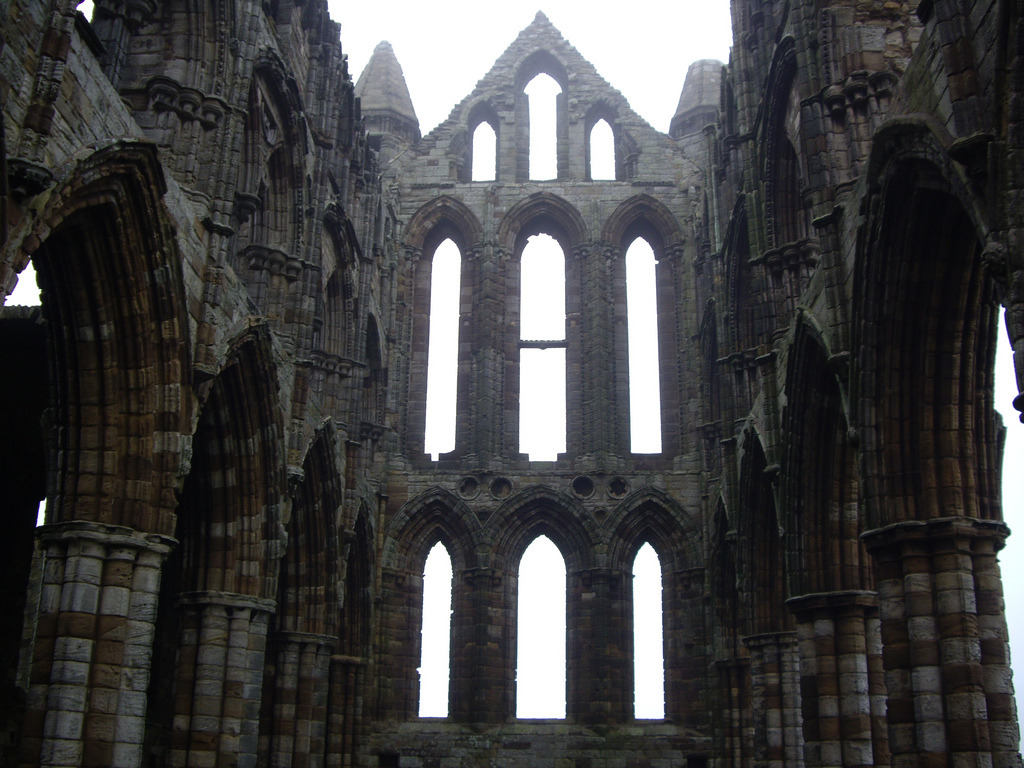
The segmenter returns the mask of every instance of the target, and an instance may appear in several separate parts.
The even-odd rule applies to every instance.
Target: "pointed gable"
[[[664,154],[674,152],[677,146],[669,136],[656,130],[632,109],[621,92],[611,86],[541,11],[516,37],[467,96],[454,107],[447,118],[417,144],[416,156],[430,156],[430,175],[439,181],[467,182],[471,180],[473,132],[484,121],[494,129],[498,145],[498,182],[523,183],[530,180],[529,161],[528,99],[523,90],[538,74],[547,74],[562,87],[558,100],[558,180],[590,180],[590,131],[599,120],[606,120],[613,132],[616,180],[625,181],[641,175],[657,178],[669,173],[678,178],[678,172],[667,169]],[[414,162],[410,156],[403,163]]]

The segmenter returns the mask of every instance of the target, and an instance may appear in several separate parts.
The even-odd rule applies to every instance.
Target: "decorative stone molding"
[[[184,122],[197,121],[207,130],[212,130],[220,125],[229,108],[226,102],[219,97],[205,94],[196,89],[183,86],[174,79],[164,76],[154,76],[148,82],[146,88],[149,109],[155,112],[173,112]]]

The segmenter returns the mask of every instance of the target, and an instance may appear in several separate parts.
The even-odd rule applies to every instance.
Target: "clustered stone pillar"
[[[787,602],[796,617],[800,657],[801,693],[805,744],[804,753],[806,766],[883,766],[889,763],[885,722],[884,680],[882,675],[877,597],[873,591],[840,591],[805,595]]]
[[[195,768],[224,764],[254,766],[257,753],[259,716],[268,620],[274,609],[273,601],[235,593],[205,591],[182,594],[179,599],[182,615],[170,766],[177,768]]]
[[[453,650],[453,665],[458,671],[457,689],[462,693],[454,697],[451,715],[458,722],[502,723],[511,715],[512,681],[509,676],[509,644],[504,629],[507,624],[502,572],[492,568],[470,568],[461,575],[469,593],[469,610],[466,617],[472,625],[457,629],[456,636],[462,640],[462,647]]]
[[[605,568],[597,568],[570,575],[573,622],[569,630],[567,667],[573,690],[568,691],[568,715],[586,723],[627,723],[631,716],[629,658],[625,645],[630,627],[627,606],[624,599],[625,574]]]
[[[318,768],[324,764],[326,719],[330,661],[335,639],[328,636],[290,631],[276,633],[273,640],[275,662],[274,690],[272,696],[270,757],[271,765],[291,766],[295,768]]]
[[[1019,767],[1018,736],[1010,675],[1001,583],[995,553],[1002,547],[1009,529],[1001,522],[958,517],[898,523],[863,534],[874,560],[879,599],[888,705],[889,744],[894,768],[925,766],[932,768],[980,766],[999,768]]]
[[[78,521],[43,527],[38,534],[44,565],[28,703],[23,736],[23,765],[70,766],[141,766],[148,687],[162,562],[174,542],[165,536],[141,533],[126,527]]]
[[[715,662],[722,699],[721,704],[722,718],[717,724],[723,749],[721,757],[718,762],[719,768],[748,768],[753,764],[752,760],[753,756],[751,746],[753,738],[752,724],[747,716],[750,699],[749,682],[749,658],[733,656]]]
[[[765,740],[755,746],[757,764],[766,768],[802,768],[804,763],[798,651],[796,634],[792,632],[773,632],[746,637],[742,640],[750,652],[751,704],[756,732]]]
[[[327,744],[325,768],[348,768],[354,765],[360,732],[359,727],[363,706],[363,690],[366,662],[363,658],[344,655],[333,655],[330,660],[329,704],[327,718]]]

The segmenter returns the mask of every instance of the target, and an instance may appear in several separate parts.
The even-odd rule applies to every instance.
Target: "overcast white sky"
[[[452,107],[465,97],[522,29],[541,11],[608,82],[623,93],[634,109],[657,129],[667,133],[689,63],[701,58],[727,59],[731,41],[729,3],[725,0],[674,0],[639,0],[624,6],[567,0],[548,0],[543,3],[485,3],[462,0],[440,3],[409,2],[405,1],[361,4],[330,0],[331,16],[342,24],[342,49],[348,54],[352,76],[357,79],[377,43],[388,39],[403,68],[423,135],[445,119]]]

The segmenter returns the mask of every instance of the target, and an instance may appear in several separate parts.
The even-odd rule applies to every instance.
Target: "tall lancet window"
[[[430,309],[424,450],[436,461],[440,454],[453,450],[455,445],[459,303],[461,268],[461,255],[458,247],[450,238],[438,245],[432,258],[431,271]]]
[[[655,259],[650,245],[643,238],[636,238],[626,252],[629,369],[631,449],[633,453],[658,453],[662,451],[659,356]]]
[[[637,553],[633,567],[634,680],[634,711],[636,719],[665,719],[664,681],[665,677],[664,656],[662,585],[662,571],[659,559],[651,544],[644,544]]]
[[[557,97],[561,92],[561,88],[553,78],[545,74],[539,74],[530,81],[524,90],[529,99],[529,129],[530,133],[529,152],[529,179],[534,180],[547,180],[557,178]]]
[[[450,647],[452,605],[452,578],[453,572],[451,558],[443,544],[438,543],[430,550],[424,566],[422,615],[421,650],[419,673],[419,717],[447,717],[449,712]]]
[[[516,718],[563,719],[566,715],[566,571],[563,557],[555,544],[545,536],[539,536],[525,551],[520,562],[518,581],[517,661],[516,684]]]
[[[530,460],[555,460],[566,448],[565,276],[565,257],[560,245],[554,238],[543,234],[529,238],[521,256],[520,356],[520,451],[529,455]]]
[[[591,180],[615,180],[615,152],[613,131],[608,121],[602,118],[595,123],[590,132],[588,145],[589,153],[589,172]]]

